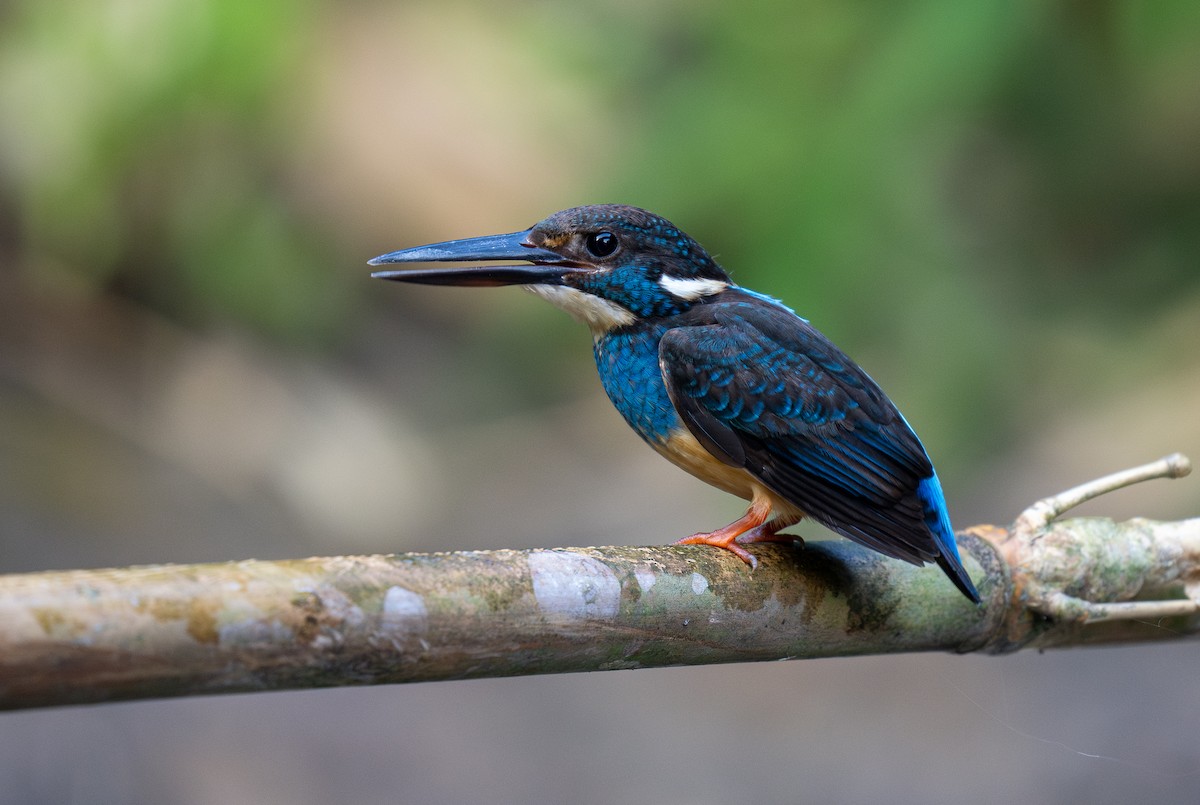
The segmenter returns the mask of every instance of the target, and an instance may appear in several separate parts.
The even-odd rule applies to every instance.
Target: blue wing
[[[710,303],[693,308],[684,325],[665,332],[659,344],[660,367],[671,400],[685,425],[710,452],[726,463],[746,469],[764,485],[834,531],[886,555],[917,564],[935,561],[971,599],[979,599],[960,561],[938,479],[925,450],[898,410],[869,376],[816,329],[783,306],[733,290]]]

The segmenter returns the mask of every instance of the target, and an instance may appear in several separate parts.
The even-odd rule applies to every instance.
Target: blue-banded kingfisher
[[[738,286],[698,243],[667,220],[641,209],[620,205],[592,205],[563,210],[520,232],[450,241],[392,252],[369,260],[370,265],[439,262],[523,262],[519,265],[462,266],[378,271],[373,277],[413,283],[460,286],[520,285],[567,311],[591,329],[600,379],[613,404],[641,438],[669,461],[712,485],[750,501],[746,515],[721,529],[680,539],[676,544],[706,544],[729,550],[754,568],[757,560],[742,545],[761,541],[790,542],[799,538],[778,533],[806,516],[879,553],[918,565],[934,561],[966,597],[978,604],[979,596],[961,562],[939,479],[923,446],[895,405],[861,368],[811,324],[778,300]]]

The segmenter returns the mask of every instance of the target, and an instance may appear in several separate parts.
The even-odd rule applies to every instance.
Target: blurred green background
[[[70,0],[0,4],[0,571],[402,550],[661,542],[733,519],[742,504],[683,475],[644,448],[602,397],[583,328],[521,292],[407,288],[369,280],[366,258],[437,239],[519,230],[559,208],[610,200],[664,214],[702,242],[740,283],[782,298],[854,355],[900,404],[937,460],[957,524],[1008,522],[1030,501],[1089,478],[1179,449],[1200,459],[1200,9],[1195,0],[926,3],[351,2]],[[1159,646],[1006,658],[896,657],[477,682],[137,704],[0,715],[0,786],[7,802],[658,802],[1193,800],[1200,771],[1193,647]],[[1143,486],[1088,505],[1090,513],[1175,518],[1198,514],[1196,480]]]

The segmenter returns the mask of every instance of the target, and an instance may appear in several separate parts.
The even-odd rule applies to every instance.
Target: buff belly
[[[669,435],[666,440],[652,444],[656,451],[677,466],[710,485],[752,502],[768,502],[773,514],[802,516],[803,512],[793,504],[765,487],[745,469],[728,465],[713,457],[686,428],[676,428]]]

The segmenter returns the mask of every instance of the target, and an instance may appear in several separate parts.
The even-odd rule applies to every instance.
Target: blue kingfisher
[[[371,259],[370,264],[521,261],[525,264],[378,271],[373,277],[413,283],[462,286],[521,285],[571,314],[590,328],[601,382],[611,401],[638,435],[660,454],[699,479],[751,502],[744,516],[724,528],[683,538],[675,544],[704,544],[726,549],[754,567],[757,560],[742,545],[761,541],[790,542],[798,538],[777,533],[806,516],[881,554],[916,564],[936,562],[967,599],[979,603],[979,595],[961,562],[939,479],[922,444],[890,399],[859,366],[807,321],[777,300],[738,286],[696,241],[665,219],[641,209],[620,205],[593,205],[563,210],[520,232],[450,241],[397,251]]]

